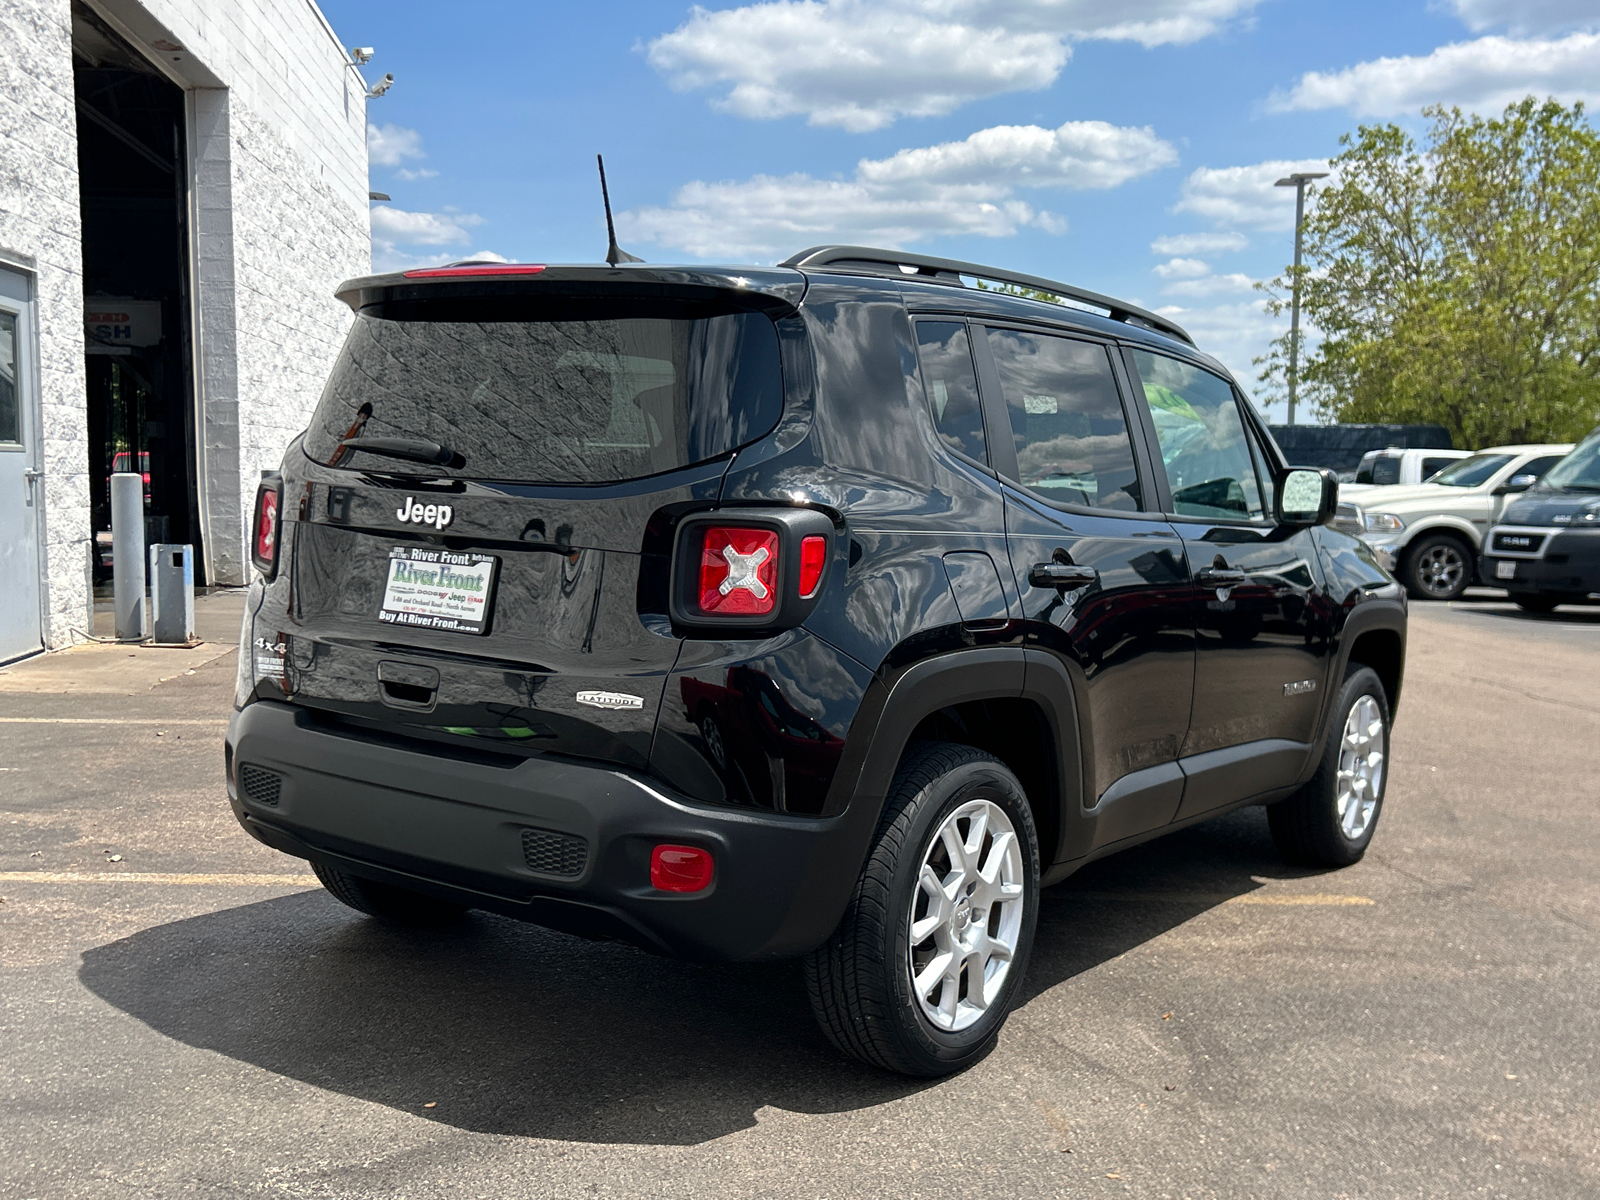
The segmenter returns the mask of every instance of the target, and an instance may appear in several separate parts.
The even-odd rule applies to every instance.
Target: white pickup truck
[[[1448,465],[1427,483],[1362,487],[1341,484],[1337,526],[1364,538],[1381,563],[1418,599],[1455,600],[1473,581],[1487,531],[1496,521],[1510,496],[1525,491],[1573,448],[1568,444],[1503,446],[1484,449]]]
[[[1341,482],[1341,496],[1347,496],[1363,492],[1372,486],[1411,485],[1423,482],[1455,461],[1469,457],[1472,451],[1429,448],[1423,449],[1392,448],[1370,451],[1363,455],[1350,483]]]

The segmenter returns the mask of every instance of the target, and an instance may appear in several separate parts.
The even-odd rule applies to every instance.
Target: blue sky
[[[1600,97],[1600,0],[765,0],[759,3],[465,3],[446,8],[413,0],[322,0],[323,9],[346,44],[376,47],[367,78],[394,73],[394,89],[369,103],[372,187],[393,197],[374,207],[374,263],[380,269],[490,254],[528,262],[598,261],[606,245],[593,154],[604,151],[622,246],[650,261],[773,262],[813,243],[848,241],[920,250],[1063,279],[1171,313],[1253,388],[1251,361],[1278,329],[1249,283],[1275,274],[1292,255],[1293,191],[1271,186],[1288,169],[1314,169],[1358,123],[1392,120],[1420,129],[1422,106],[1441,102],[1489,112],[1528,92],[1593,102]]]

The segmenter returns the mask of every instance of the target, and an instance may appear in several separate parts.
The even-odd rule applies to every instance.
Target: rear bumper
[[[228,735],[230,800],[241,823],[257,839],[286,853],[341,865],[359,874],[574,933],[627,940],[658,951],[697,959],[743,961],[794,956],[820,944],[837,925],[864,859],[876,814],[860,803],[835,818],[820,819],[710,807],[675,795],[658,783],[598,765],[546,758],[500,761],[462,756],[426,743],[388,744],[320,727],[295,706],[262,700],[234,714]],[[689,895],[657,891],[649,880],[652,847],[663,842],[708,848],[716,861],[711,887]],[[582,852],[556,856],[555,867],[572,875],[550,874],[551,857],[525,853],[525,832],[536,848],[582,840]],[[249,774],[254,787],[234,785],[246,766],[278,777]]]

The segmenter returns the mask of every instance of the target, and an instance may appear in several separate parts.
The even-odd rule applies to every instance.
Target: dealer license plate
[[[1496,563],[1496,577],[1500,579],[1514,579],[1516,572],[1516,562],[1512,560],[1501,560]]]
[[[494,556],[418,547],[393,548],[389,561],[387,584],[378,617],[380,621],[397,625],[475,634],[486,632],[498,561]]]

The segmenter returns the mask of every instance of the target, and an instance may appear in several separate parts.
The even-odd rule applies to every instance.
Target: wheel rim
[[[987,799],[975,799],[960,806],[947,816],[926,847],[911,905],[909,939],[911,984],[924,1017],[939,1030],[958,1033],[980,1020],[1002,992],[1009,975],[1023,923],[1025,895],[1021,847],[1013,825],[1002,808]]]
[[[1384,746],[1384,724],[1380,707],[1373,696],[1364,693],[1356,702],[1347,718],[1341,743],[1337,785],[1337,807],[1340,826],[1345,837],[1353,841],[1361,837],[1370,825],[1381,794],[1385,761]]]
[[[1434,596],[1448,596],[1459,590],[1466,568],[1465,560],[1460,551],[1452,545],[1444,544],[1430,547],[1420,555],[1417,565],[1417,577],[1424,591]]]

